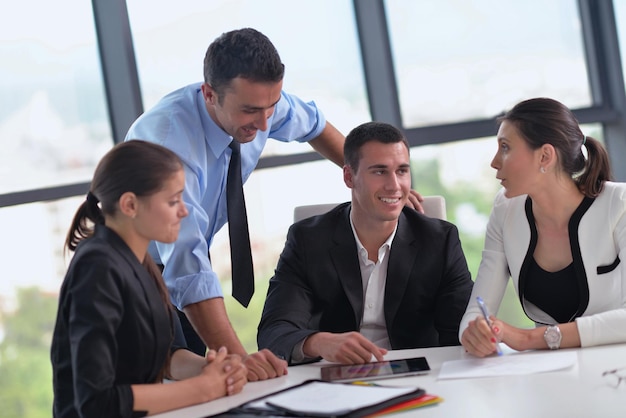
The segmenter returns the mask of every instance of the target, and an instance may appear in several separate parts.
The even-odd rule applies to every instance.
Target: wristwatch
[[[560,329],[557,325],[553,325],[547,327],[544,333],[544,339],[548,347],[552,350],[559,349],[561,344],[562,336]]]

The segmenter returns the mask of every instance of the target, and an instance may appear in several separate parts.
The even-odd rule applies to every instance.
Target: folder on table
[[[326,417],[364,417],[400,403],[418,398],[426,393],[423,389],[416,387],[369,386],[344,383],[333,383],[316,380],[308,380],[299,385],[263,397],[246,403],[231,412],[265,415],[289,416]]]
[[[440,403],[444,399],[436,395],[429,394],[425,394],[417,398],[404,401],[375,412],[367,416],[367,418],[381,417],[382,416],[419,408]]]

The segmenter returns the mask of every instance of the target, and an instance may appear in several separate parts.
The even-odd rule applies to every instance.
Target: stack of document
[[[355,417],[378,416],[385,414],[427,405],[441,401],[438,397],[426,394],[423,389],[414,387],[393,387],[374,385],[360,385],[341,383],[333,383],[316,380],[310,380],[299,385],[244,404],[232,412],[282,415],[316,417]]]
[[[409,400],[390,406],[372,414],[366,416],[369,418],[380,417],[386,415],[410,410],[422,407],[436,404],[443,401],[443,398],[436,395],[429,394],[425,394],[417,398]]]

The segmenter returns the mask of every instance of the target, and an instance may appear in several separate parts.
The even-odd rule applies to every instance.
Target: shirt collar
[[[350,220],[350,225],[357,245],[357,249],[359,254],[363,261],[368,261],[368,255],[367,251],[359,239],[355,228],[353,223],[352,214],[352,209],[350,208],[349,218]],[[381,246],[378,253],[378,258],[379,262],[382,258],[381,249],[384,254],[384,252],[390,250],[392,242],[394,238],[397,231],[398,223],[397,221],[395,227],[393,231],[387,239]]]
[[[205,133],[205,140],[209,148],[212,152],[216,159],[220,157],[228,147],[233,138],[222,129],[216,123],[211,117],[207,110],[201,88],[199,87],[196,93],[196,100],[198,112],[201,118],[203,129]]]

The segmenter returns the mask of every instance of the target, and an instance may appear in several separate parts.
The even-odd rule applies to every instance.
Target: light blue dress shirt
[[[185,164],[185,189],[183,197],[190,214],[182,221],[178,240],[172,244],[152,242],[149,251],[155,261],[165,265],[163,275],[171,296],[172,302],[180,309],[187,305],[223,295],[219,280],[210,263],[208,251],[214,236],[227,221],[226,200],[226,180],[231,151],[228,147],[233,138],[217,126],[207,112],[201,89],[201,83],[196,83],[170,93],[136,120],[129,130],[125,140],[142,139],[160,144],[176,152]],[[273,114],[268,120],[268,130],[259,132],[253,141],[241,145],[242,175],[244,183],[256,166],[268,138],[286,142],[306,142],[320,135],[326,124],[324,116],[313,102],[306,103],[294,96],[282,92]]]

